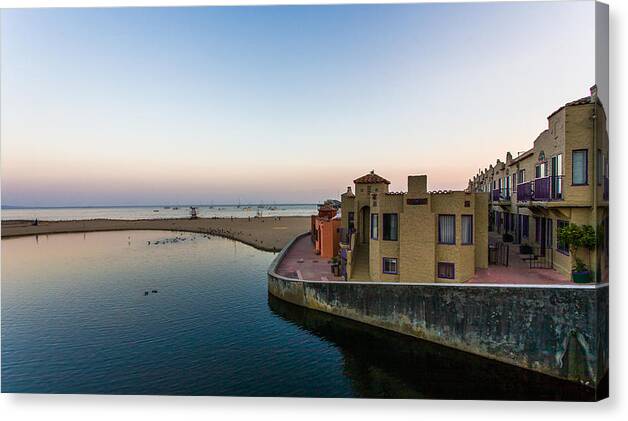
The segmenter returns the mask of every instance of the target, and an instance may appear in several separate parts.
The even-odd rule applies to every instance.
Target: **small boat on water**
[[[153,212],[159,212],[159,210],[158,209],[154,209]]]

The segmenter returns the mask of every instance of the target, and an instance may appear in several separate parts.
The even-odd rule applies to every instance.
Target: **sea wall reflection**
[[[273,313],[304,330],[336,345],[341,351],[343,357],[344,373],[350,380],[356,394],[361,397],[380,398],[488,399],[499,400],[594,400],[594,392],[589,388],[438,345],[317,311],[308,309],[285,302],[269,294],[268,305]]]

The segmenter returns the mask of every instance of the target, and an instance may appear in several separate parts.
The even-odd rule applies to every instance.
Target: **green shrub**
[[[598,243],[598,237],[594,229],[591,225],[579,225],[571,223],[558,230],[558,241],[564,244],[568,247],[570,252],[575,259],[575,265],[574,270],[577,272],[582,272],[588,270],[587,266],[577,255],[578,250],[582,248],[586,249],[589,253],[589,260],[590,258],[590,251],[596,247]]]

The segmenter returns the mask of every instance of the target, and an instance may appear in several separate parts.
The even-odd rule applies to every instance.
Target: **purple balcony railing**
[[[604,185],[603,198],[604,200],[608,200],[609,198],[609,179],[610,178],[606,177],[604,179]]]
[[[531,201],[533,197],[533,184],[530,180],[530,182],[520,183],[522,184],[517,185],[517,201],[522,202],[524,202]]]
[[[519,184],[517,187],[517,201],[521,202],[532,201],[545,201],[562,200],[562,176],[549,176],[547,177],[539,178],[529,182]]]
[[[548,201],[550,198],[550,177],[544,177],[542,178],[538,178],[534,180],[534,184],[533,199],[539,201]]]
[[[539,201],[562,200],[562,176],[549,176],[534,180],[535,185],[534,187],[533,200]]]

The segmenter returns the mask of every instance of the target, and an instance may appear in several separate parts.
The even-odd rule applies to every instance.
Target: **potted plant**
[[[331,260],[331,270],[334,275],[338,276],[340,271],[340,264],[338,256],[334,256]]]
[[[596,247],[598,242],[598,238],[595,231],[591,225],[579,225],[571,223],[566,226],[559,229],[558,234],[558,240],[567,246],[575,261],[574,267],[572,270],[572,280],[577,283],[586,283],[591,281],[591,272],[588,267],[577,254],[579,249],[583,248],[587,250],[589,262],[590,264],[590,251]]]
[[[533,252],[532,246],[526,243],[522,244],[521,243],[519,253],[522,254],[532,254]]]
[[[512,242],[514,239],[513,235],[509,233],[504,233],[502,237],[502,241],[506,243]]]

